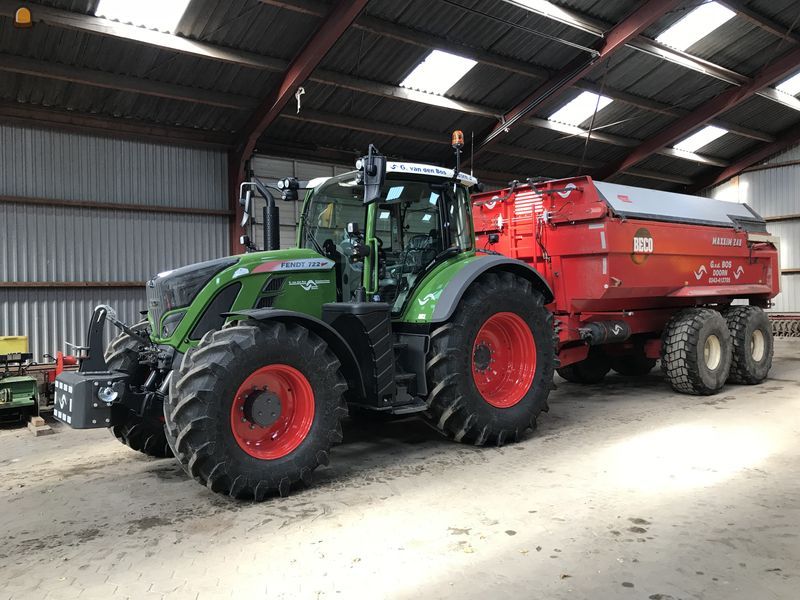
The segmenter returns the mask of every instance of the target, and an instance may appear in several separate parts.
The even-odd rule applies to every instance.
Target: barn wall
[[[780,245],[781,267],[784,272],[781,278],[781,292],[775,301],[772,312],[800,312],[800,145],[773,157],[756,170],[744,173],[720,185],[708,190],[710,196],[724,200],[744,202],[769,221],[768,228],[771,233],[780,237]],[[775,217],[789,217],[774,221]]]
[[[127,322],[135,322],[145,306],[143,282],[159,271],[224,255],[229,250],[226,185],[227,167],[225,152],[124,140],[34,128],[0,125],[0,335],[28,335],[34,358],[65,349],[65,342],[83,343],[90,313],[96,304],[110,303]],[[63,202],[100,204],[93,208],[58,204]]]

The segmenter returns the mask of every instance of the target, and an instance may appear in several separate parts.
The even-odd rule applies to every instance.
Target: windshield
[[[393,312],[399,312],[408,294],[421,274],[445,251],[455,252],[471,249],[472,235],[468,193],[464,186],[442,179],[407,178],[403,179],[388,179],[375,206],[375,235],[378,245],[378,294],[381,300],[393,304]],[[357,223],[361,232],[366,231],[367,208],[362,202],[363,188],[356,185],[353,173],[330,179],[316,190],[307,209],[302,245],[314,249],[336,261],[338,287],[343,301],[351,300],[354,290],[361,285],[363,262],[351,263],[348,258],[352,252],[346,229],[347,223]]]

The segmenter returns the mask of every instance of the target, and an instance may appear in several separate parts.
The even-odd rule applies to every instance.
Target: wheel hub
[[[272,460],[279,459],[293,452],[306,438],[314,421],[315,407],[314,393],[310,383],[303,373],[294,367],[284,364],[271,364],[257,369],[245,378],[234,396],[231,406],[231,432],[238,446],[249,455],[262,460]]]
[[[243,418],[255,425],[259,427],[268,427],[272,425],[277,421],[281,414],[282,408],[280,397],[266,387],[262,390],[257,390],[247,396],[242,406]]]
[[[473,361],[475,369],[480,372],[484,372],[487,371],[492,361],[492,355],[493,353],[488,343],[479,343],[476,347],[474,351]]]
[[[499,312],[488,317],[479,330],[473,343],[471,368],[474,383],[478,391],[486,402],[495,408],[509,408],[521,401],[531,388],[536,370],[537,353],[536,346],[531,329],[522,317],[512,312]]]

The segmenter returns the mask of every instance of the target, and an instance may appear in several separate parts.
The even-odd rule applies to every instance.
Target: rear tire
[[[629,353],[611,357],[611,368],[617,373],[626,377],[640,377],[649,374],[656,365],[657,360],[646,356],[643,343],[640,341],[635,343],[633,351]]]
[[[155,415],[142,417],[132,412],[125,406],[117,405],[112,407],[113,420],[118,423],[109,429],[119,441],[132,449],[156,458],[167,458],[173,455],[167,440],[163,422]],[[147,366],[139,364],[138,358],[140,342],[126,333],[120,333],[109,345],[106,351],[105,359],[109,369],[129,373],[129,385],[139,386],[144,383],[149,373]],[[134,331],[147,332],[147,321],[134,325]]]
[[[732,360],[728,382],[753,385],[760,383],[766,379],[771,368],[774,348],[772,330],[767,314],[760,307],[750,306],[735,306],[728,309],[724,314],[732,341]]]
[[[176,432],[174,444],[178,459],[192,477],[213,491],[237,498],[261,500],[276,493],[285,497],[298,482],[310,483],[312,473],[320,464],[327,465],[331,446],[342,439],[341,420],[347,413],[343,396],[347,386],[340,372],[340,363],[323,340],[300,325],[291,323],[249,321],[206,334],[195,349],[188,351],[173,377],[165,415],[170,431]]]
[[[437,327],[432,333],[431,344],[426,367],[429,387],[428,408],[424,415],[432,426],[451,439],[481,445],[488,443],[499,445],[515,440],[529,428],[535,428],[538,415],[547,409],[547,398],[551,389],[555,358],[555,345],[552,314],[544,308],[542,295],[532,288],[531,282],[506,273],[484,275],[469,287],[450,321]]]
[[[725,384],[730,370],[732,354],[731,338],[726,321],[718,311],[704,308],[692,308],[681,311],[674,315],[665,328],[662,339],[662,368],[668,380],[675,391],[698,395],[709,395],[717,393]]]
[[[596,384],[601,382],[611,369],[611,361],[606,353],[599,347],[594,346],[589,348],[589,352],[587,358],[581,361],[560,368],[556,371],[560,376],[569,382],[583,384]]]

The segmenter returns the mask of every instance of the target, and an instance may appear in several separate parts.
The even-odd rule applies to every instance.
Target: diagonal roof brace
[[[691,113],[678,120],[640,145],[623,160],[610,168],[604,169],[595,174],[599,178],[608,177],[619,171],[623,171],[640,162],[676,140],[690,133],[714,117],[738,104],[757,93],[761,89],[795,71],[800,63],[800,47],[796,47],[770,63],[755,76],[750,84],[740,87],[732,87],[697,108]]]
[[[520,103],[505,114],[502,122],[496,126],[480,143],[480,148],[484,148],[515,123],[530,112],[553,100],[561,93],[587,74],[598,64],[603,61],[674,7],[680,4],[682,0],[646,0],[636,10],[606,33],[603,38],[597,45],[598,55],[587,61],[582,56],[575,59],[536,89]]]

